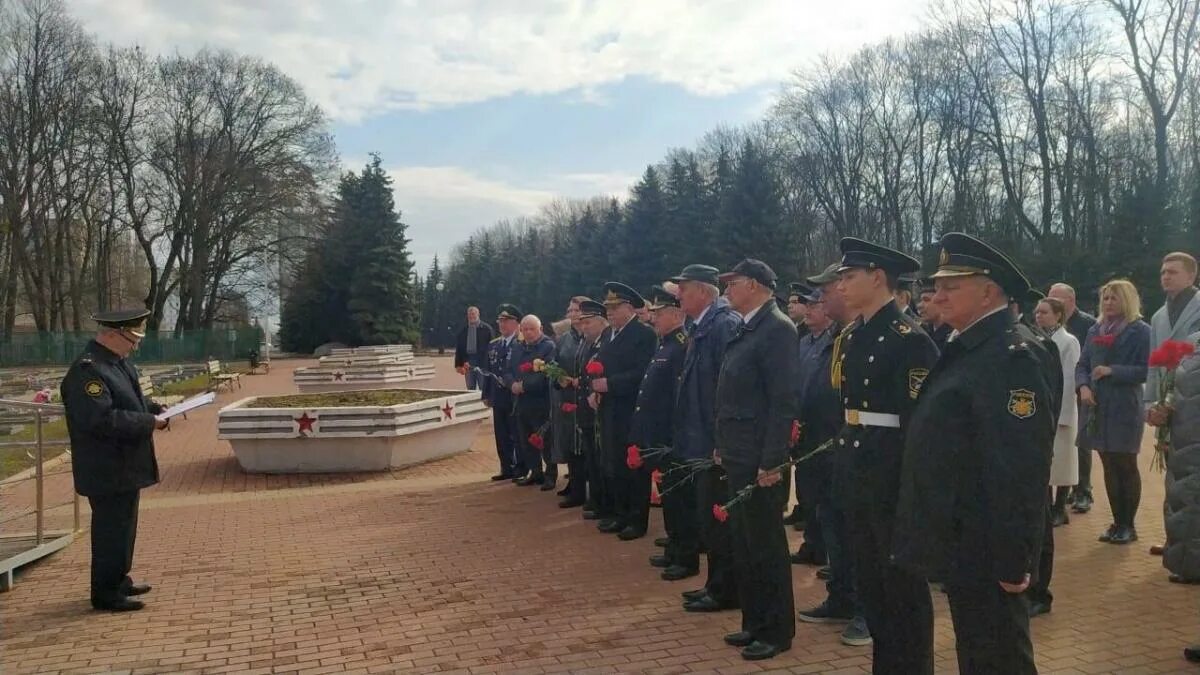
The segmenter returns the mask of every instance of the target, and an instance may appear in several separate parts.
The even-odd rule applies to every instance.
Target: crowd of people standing
[[[797,622],[842,623],[844,644],[871,646],[876,673],[932,673],[932,581],[948,593],[961,673],[1036,673],[1028,619],[1052,610],[1053,529],[1092,509],[1091,459],[1098,451],[1113,519],[1099,541],[1119,545],[1135,541],[1142,480],[1137,462],[1145,424],[1180,429],[1177,458],[1200,454],[1200,367],[1179,368],[1179,400],[1163,401],[1149,353],[1168,339],[1196,342],[1200,334],[1196,260],[1183,252],[1163,259],[1161,277],[1167,303],[1146,323],[1137,288],[1125,279],[1111,279],[1099,289],[1097,318],[1081,311],[1073,288],[1060,282],[1042,293],[1004,253],[973,237],[953,232],[943,237],[938,265],[929,271],[903,253],[861,239],[843,239],[840,260],[784,290],[767,264],[746,258],[727,272],[695,263],[642,294],[619,281],[605,283],[603,299],[572,296],[552,338],[539,318],[506,303],[498,308],[496,338],[472,307],[456,353],[456,365],[491,408],[500,470],[492,480],[556,490],[560,464],[568,468],[560,508],[582,508],[582,517],[624,541],[640,539],[648,530],[652,483],[661,496],[665,549],[648,560],[670,582],[706,573],[704,586],[682,593],[682,609],[693,613],[741,609],[743,629],[724,637],[749,660],[770,658],[790,648]],[[1200,511],[1184,498],[1173,511],[1169,491],[1166,558],[1174,582],[1200,582],[1200,539],[1170,514],[1200,528]],[[828,595],[817,607],[794,610],[790,565],[816,565]],[[1191,468],[1168,465],[1168,479],[1190,488]],[[785,526],[805,531],[800,551],[789,552]],[[794,481],[795,507],[787,513]]]

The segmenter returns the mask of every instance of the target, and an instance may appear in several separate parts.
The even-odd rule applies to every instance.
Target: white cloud
[[[790,70],[824,51],[842,51],[916,26],[925,1],[880,0],[832,3],[804,0],[227,0],[73,0],[69,5],[89,29],[118,44],[138,43],[155,52],[190,51],[208,43],[269,59],[298,80],[334,118],[349,122],[392,109],[424,109],[480,101],[522,93],[545,94],[579,90],[582,102],[597,100],[596,88],[634,76],[675,84],[700,95],[721,95],[784,78]]]

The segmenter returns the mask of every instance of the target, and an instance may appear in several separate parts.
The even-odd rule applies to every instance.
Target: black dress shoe
[[[1028,616],[1031,618],[1050,613],[1051,609],[1050,604],[1041,602],[1030,602],[1028,606]]]
[[[568,481],[567,486],[562,489],[557,491],[555,495],[562,497],[566,497],[570,492],[571,487]]]
[[[1194,645],[1184,649],[1184,656],[1187,661],[1195,663],[1200,663],[1200,645]]]
[[[659,537],[654,540],[654,545],[658,547],[665,548],[669,543],[669,537]]]
[[[1061,511],[1055,511],[1052,517],[1052,526],[1057,527],[1069,524],[1069,517],[1064,509]]]
[[[1187,578],[1176,574],[1170,574],[1168,578],[1169,582],[1171,583],[1187,585],[1196,585],[1200,584],[1200,579]]]
[[[696,590],[685,591],[681,593],[681,597],[686,601],[690,601],[699,599],[708,595],[708,592],[706,588],[694,589]]]
[[[716,600],[706,593],[705,595],[697,599],[688,601],[683,604],[684,610],[690,612],[717,612],[724,609]]]
[[[791,564],[797,564],[817,566],[824,566],[827,562],[825,555],[817,553],[810,547],[806,545],[802,545],[798,551],[790,556]]]
[[[751,633],[743,631],[726,634],[723,639],[726,644],[737,647],[746,647],[753,643],[754,639]]]
[[[1093,502],[1092,497],[1085,493],[1081,493],[1072,506],[1072,512],[1080,514],[1087,513],[1091,510]]]
[[[1151,546],[1149,550],[1150,555],[1157,556],[1162,556],[1164,552],[1164,546],[1156,544]]]
[[[132,584],[132,583],[122,587],[121,592],[127,596],[135,596],[145,594],[151,591],[152,587],[148,584]]]
[[[751,661],[770,659],[785,651],[789,650],[791,646],[790,642],[783,645],[778,646],[756,640],[754,642],[742,649],[741,654],[743,659]]]
[[[529,476],[514,481],[516,485],[521,486],[525,486],[540,485],[543,479],[539,477]]]
[[[582,506],[584,503],[583,501],[570,499],[564,499],[558,503],[558,507],[563,509],[570,508],[574,508]]]
[[[540,491],[550,491],[555,489],[556,483],[551,480],[553,479],[546,479],[540,487]]]
[[[1103,534],[1098,537],[1098,541],[1106,543],[1110,543],[1112,539],[1117,532],[1118,528],[1116,524],[1111,524],[1108,528]]]
[[[623,541],[630,541],[638,539],[645,536],[646,532],[644,529],[639,529],[632,526],[629,526],[622,529],[618,534],[618,538]]]
[[[816,573],[816,577],[821,580],[829,580],[832,576],[832,571],[830,566],[822,566]]]
[[[589,510],[585,507],[582,513],[582,518],[585,520],[601,520],[601,514],[593,510]]]
[[[649,563],[652,567],[661,568],[668,568],[672,565],[670,558],[665,555],[654,555],[649,558]]]
[[[1134,528],[1126,526],[1122,526],[1113,534],[1110,540],[1110,543],[1118,545],[1125,545],[1137,540],[1138,536]]]
[[[679,565],[672,565],[664,570],[660,575],[663,580],[668,581],[676,581],[698,575],[698,568],[691,568]]]
[[[140,601],[121,596],[122,597],[111,599],[103,599],[93,598],[91,602],[94,609],[103,611],[118,612],[136,611],[144,608],[144,603]]]
[[[598,530],[605,533],[616,533],[621,532],[624,528],[620,523],[614,520],[601,520],[597,526]]]
[[[512,474],[503,473],[494,475],[489,479],[492,481],[498,481],[509,480],[513,478]]]

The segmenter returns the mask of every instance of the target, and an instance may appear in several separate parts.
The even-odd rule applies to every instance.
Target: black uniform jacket
[[[900,427],[845,424],[837,437],[835,452],[835,497],[844,508],[856,511],[869,511],[890,517],[894,513],[899,487],[900,469],[905,430],[922,384],[937,359],[937,350],[932,341],[913,318],[896,307],[895,303],[887,303],[867,321],[857,320],[842,338],[840,354],[840,386],[841,400],[846,410],[899,416]]]
[[[579,375],[579,386],[573,389],[577,406],[576,423],[581,429],[593,430],[595,423],[595,411],[589,406],[587,399],[592,392],[590,384],[592,377],[586,374],[587,364],[597,357],[601,345],[608,340],[611,332],[609,328],[605,328],[598,339],[594,341],[589,340],[585,337],[581,339],[581,343],[576,356],[576,371]]]
[[[1053,361],[1044,345],[1028,328],[1015,323],[1009,312],[1002,311],[986,317],[948,343],[945,352],[925,382],[910,421],[905,449],[901,495],[893,545],[895,562],[928,578],[957,582],[1002,581],[1018,583],[1037,567],[1044,527],[1049,475],[1058,411],[1055,380],[1062,376],[1048,372]]]
[[[647,366],[654,354],[658,340],[652,328],[634,319],[611,337],[607,335],[602,338],[597,360],[603,364],[608,391],[602,394],[599,412],[601,428],[600,433],[604,448],[611,452],[618,452],[623,459],[640,385]]]
[[[779,309],[773,299],[761,307],[728,343],[721,366],[716,393],[716,446],[722,466],[728,471],[731,489],[739,489],[754,480],[759,469],[768,470],[778,466],[788,459],[792,422],[798,417],[794,383],[797,373],[799,344],[795,326]]]
[[[629,442],[643,448],[671,446],[673,421],[679,381],[682,371],[687,339],[681,328],[677,329],[660,339],[658,349],[647,367],[639,389]]]
[[[159,482],[159,473],[152,439],[156,423],[155,416],[163,407],[144,398],[134,366],[93,339],[69,368],[60,387],[72,449],[72,469],[76,491],[82,496],[105,496],[142,489]]]

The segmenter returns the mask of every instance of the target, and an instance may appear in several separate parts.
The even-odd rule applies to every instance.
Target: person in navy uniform
[[[927,276],[923,276],[919,281],[921,291],[917,305],[918,315],[921,320],[921,327],[930,336],[940,353],[944,348],[953,329],[940,319],[940,310],[933,300],[936,291],[934,280]]]
[[[586,465],[587,493],[582,515],[584,520],[603,520],[615,517],[615,507],[613,503],[611,489],[606,478],[606,466],[596,432],[596,411],[587,403],[591,392],[590,383],[593,377],[587,374],[587,364],[595,359],[603,342],[607,340],[610,332],[604,305],[594,300],[586,299],[579,303],[579,326],[582,337],[580,348],[576,355],[575,371],[579,373],[574,386],[579,444]]]
[[[611,327],[610,337],[603,341],[596,358],[603,366],[603,376],[592,378],[590,402],[598,412],[602,450],[606,464],[606,477],[611,480],[615,518],[598,522],[600,532],[616,533],[621,540],[628,541],[644,536],[648,513],[648,483],[643,487],[643,472],[630,469],[626,463],[630,429],[637,402],[637,393],[646,368],[656,349],[657,339],[652,328],[637,319],[636,310],[645,307],[644,299],[635,290],[620,282],[609,282],[604,285],[605,295],[604,302]]]
[[[657,284],[651,290],[647,300],[652,326],[658,338],[658,347],[646,370],[639,389],[629,442],[641,448],[673,447],[673,422],[678,386],[686,350],[686,338],[683,329],[685,315],[680,308],[678,297]],[[663,554],[650,557],[650,565],[661,568],[682,567],[692,575],[699,574],[699,547],[680,548],[679,543],[697,541],[698,535],[691,532],[679,532],[680,528],[695,529],[694,508],[694,493],[671,490],[674,484],[689,477],[689,470],[681,468],[664,479],[659,489],[667,493],[662,499],[662,512],[668,543]],[[665,474],[672,468],[684,464],[672,449],[667,455],[647,465],[642,471],[648,475],[653,468],[658,468]],[[649,486],[646,482],[646,497],[649,497]]]
[[[790,493],[790,471],[782,466],[789,458],[790,436],[797,412],[794,382],[797,373],[799,345],[796,328],[774,301],[776,275],[768,265],[755,259],[745,259],[719,278],[727,284],[726,295],[733,309],[744,316],[741,328],[728,343],[720,370],[716,392],[715,459],[726,470],[731,493],[753,485],[747,499],[731,507],[725,528],[729,526],[742,616],[741,630],[724,636],[727,644],[739,647],[745,660],[765,660],[790,649],[796,622],[787,537],[782,515]]]
[[[548,424],[550,384],[546,374],[535,369],[533,362],[539,360],[546,362],[554,361],[555,342],[544,334],[541,321],[537,316],[530,314],[523,316],[519,323],[520,339],[510,350],[507,370],[504,377],[505,386],[509,388],[515,399],[514,412],[517,430],[517,440],[528,475],[515,484],[522,486],[540,485],[542,491],[554,490],[557,480],[557,466],[551,458],[550,433]],[[535,434],[542,436],[542,448],[535,447],[533,440]]]
[[[131,572],[136,535],[140,490],[160,481],[153,440],[154,431],[167,428],[167,422],[155,418],[164,408],[142,395],[137,370],[127,359],[143,340],[145,320],[151,313],[143,308],[99,313],[93,316],[101,329],[69,367],[60,387],[72,452],[72,471],[76,492],[88,498],[91,509],[91,603],[95,609],[117,612],[141,610],[145,604],[131,597],[150,592],[150,585],[132,583]]]
[[[843,238],[840,243],[842,257],[838,286],[849,309],[857,317],[840,343],[840,382],[845,424],[837,436],[834,492],[845,512],[858,596],[873,638],[873,673],[933,674],[932,605],[926,579],[891,563],[890,558],[906,425],[924,381],[937,358],[937,348],[912,317],[901,310],[893,297],[901,276],[918,272],[919,262],[898,251],[855,238]]]
[[[959,669],[962,673],[1018,675],[1037,672],[1030,635],[1028,612],[1023,594],[1037,573],[1049,499],[1048,486],[1062,378],[1042,339],[1008,312],[1009,300],[1027,295],[1029,282],[1011,260],[985,243],[961,233],[948,233],[942,238],[936,298],[943,320],[955,329],[939,361],[927,377],[908,420],[893,550],[894,563],[911,573],[944,582],[954,626]]]
[[[519,322],[522,315],[520,310],[512,304],[501,304],[497,309],[497,325],[500,335],[489,342],[485,361],[479,381],[483,402],[492,409],[493,428],[500,470],[498,474],[492,477],[493,481],[522,479],[527,471],[518,451],[516,424],[513,414],[513,398],[510,390],[502,382],[508,367],[509,354],[516,339]]]

